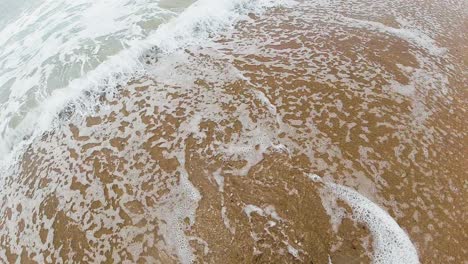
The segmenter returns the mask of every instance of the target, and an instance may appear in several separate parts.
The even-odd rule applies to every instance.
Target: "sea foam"
[[[126,48],[107,58],[93,69],[87,72],[81,71],[82,75],[63,86],[55,89],[46,88],[41,91],[35,91],[41,96],[35,96],[27,110],[21,110],[23,105],[29,100],[26,96],[30,89],[33,94],[34,83],[40,83],[40,76],[33,79],[28,78],[20,82],[21,91],[14,91],[13,95],[9,95],[9,101],[0,106],[0,156],[1,163],[8,164],[10,159],[14,157],[35,138],[45,132],[51,130],[60,125],[59,113],[72,103],[77,112],[89,112],[95,104],[95,98],[89,98],[85,91],[92,92],[96,97],[105,92],[111,92],[121,85],[125,85],[131,79],[142,75],[146,70],[147,56],[157,56],[154,51],[166,53],[170,53],[190,45],[201,45],[210,39],[213,33],[232,27],[239,20],[248,19],[247,14],[252,12],[256,13],[271,7],[289,4],[293,2],[286,0],[263,0],[259,1],[245,0],[200,0],[186,8],[183,12],[166,23],[161,24],[157,29],[149,33],[147,37],[129,40],[123,44]],[[102,26],[98,28],[101,36],[109,33],[110,28]],[[21,25],[31,23],[27,18],[23,18],[17,24]],[[15,27],[11,26],[5,29],[5,35],[9,35]],[[44,43],[44,45],[51,45],[51,51],[62,47],[50,44]],[[5,61],[1,66],[8,70],[11,61],[7,66]],[[2,85],[6,85],[9,79],[5,79]],[[33,14],[41,15],[40,9]],[[170,12],[159,11],[169,16]],[[0,38],[0,43],[7,41]],[[32,68],[31,73],[37,72]],[[26,26],[25,31],[30,30]],[[21,64],[18,60],[16,65]]]
[[[373,238],[373,262],[381,264],[400,263],[406,263],[410,264],[419,262],[417,251],[408,236],[398,224],[387,212],[371,201],[357,192],[347,187],[330,182],[322,181],[320,177],[316,175],[307,175],[310,179],[316,182],[322,182],[325,189],[321,196],[327,213],[335,215],[331,215],[332,218],[336,216],[335,211],[338,209],[340,219],[343,216],[341,208],[330,208],[333,203],[336,207],[336,199],[345,201],[352,208],[352,216],[355,220],[368,226]]]

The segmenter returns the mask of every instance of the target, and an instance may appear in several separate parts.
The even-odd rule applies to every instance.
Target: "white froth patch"
[[[159,230],[164,238],[165,245],[164,246],[168,251],[175,254],[181,263],[192,263],[195,259],[192,248],[190,244],[190,239],[185,233],[189,227],[183,221],[188,218],[191,225],[195,223],[195,215],[201,195],[192,183],[188,180],[188,173],[184,170],[183,165],[180,167],[181,173],[180,182],[179,186],[173,187],[167,198],[161,202],[160,208],[158,211],[158,216],[165,221],[161,221]],[[179,164],[185,164],[185,160],[182,155],[178,155]]]
[[[297,259],[299,259],[299,251],[288,243],[287,246],[288,253],[290,254]]]
[[[264,212],[268,215],[269,215],[274,219],[278,221],[284,221],[284,219],[279,216],[276,211],[275,207],[272,205],[268,205],[268,206],[264,208]]]
[[[76,78],[72,78],[66,83],[54,88],[48,87],[43,87],[38,91],[40,100],[37,105],[26,111],[20,111],[26,100],[25,96],[41,81],[41,72],[33,75],[34,79],[21,80],[17,81],[21,89],[15,92],[23,91],[16,96],[12,96],[7,105],[0,105],[0,125],[0,153],[3,159],[10,151],[19,151],[30,141],[21,143],[26,135],[32,139],[54,127],[57,115],[63,109],[71,102],[79,102],[87,106],[82,111],[93,109],[89,105],[89,98],[82,98],[83,91],[114,91],[116,86],[125,84],[130,80],[148,70],[141,58],[147,51],[156,46],[163,52],[171,53],[189,46],[201,46],[209,42],[214,33],[232,28],[235,23],[248,18],[247,14],[251,12],[260,13],[271,7],[293,4],[290,0],[261,0],[257,1],[247,0],[200,0],[191,5],[175,18],[175,12],[155,6],[163,20],[173,17],[169,22],[160,25],[157,29],[142,35],[135,25],[138,21],[130,20],[136,16],[129,16],[117,11],[115,16],[110,15],[103,23],[96,15],[96,10],[105,9],[105,5],[97,4],[88,10],[83,18],[85,26],[96,25],[95,21],[101,21],[99,25],[84,32],[81,38],[85,39],[89,36],[105,36],[114,34],[120,39],[118,28],[122,27],[138,36],[129,40],[122,44],[125,48],[120,47],[117,52],[105,58],[90,70],[80,72]],[[46,47],[49,51],[38,52],[51,57],[57,56],[63,58],[68,54],[48,54],[67,47],[68,43],[54,43],[39,45]],[[15,72],[13,76],[0,77],[0,85],[7,82],[15,76],[27,76],[28,72],[21,74]],[[128,23],[114,27],[114,22],[122,18],[118,16],[129,17]],[[21,113],[21,117],[15,126],[11,126],[11,121],[16,113]],[[53,72],[46,66],[42,71],[46,76],[52,76]],[[46,58],[34,64],[32,60],[29,64],[39,67]],[[78,60],[80,67],[87,64],[88,60]],[[12,60],[11,65],[19,65],[19,59]],[[57,19],[60,23],[67,19],[66,15]],[[76,50],[72,49],[67,53],[74,54]],[[116,8],[121,11],[128,8],[124,4],[125,8]],[[38,69],[27,69],[34,73]],[[11,50],[18,49],[15,45]],[[12,30],[5,30],[6,34]],[[32,55],[38,51],[31,51]],[[143,8],[148,6],[143,4]]]
[[[225,205],[224,197],[222,195],[221,200],[221,216],[224,224],[227,229],[233,234],[235,233],[235,227],[231,226],[229,217],[228,217],[227,213],[227,209]],[[213,177],[215,180],[218,187],[219,192],[223,193],[224,191],[224,177],[221,173],[221,169],[219,169],[213,173]]]
[[[250,222],[251,220],[253,212],[263,217],[267,217],[268,216],[275,220],[280,222],[284,222],[285,220],[278,215],[274,206],[272,205],[268,205],[263,208],[261,208],[255,205],[249,204],[245,206],[244,205],[243,212],[248,216]],[[272,226],[275,226],[277,222],[269,221],[273,224],[269,224]]]
[[[259,207],[251,204],[248,204],[250,205],[246,205],[243,209],[243,212],[248,216],[249,220],[251,219],[251,215],[252,213],[256,213],[260,215],[261,216],[265,216],[264,210]]]
[[[414,85],[410,84],[405,85],[391,79],[390,84],[389,84],[393,91],[406,96],[410,96],[414,94],[415,90],[415,89]]]
[[[6,90],[9,96],[5,102],[0,103],[0,156],[5,155],[21,141],[36,130],[50,129],[50,122],[69,100],[78,98],[82,91],[102,84],[111,86],[115,84],[118,75],[131,75],[142,67],[138,60],[139,54],[149,47],[146,38],[152,30],[171,17],[178,15],[174,11],[161,8],[158,1],[122,1],[58,0],[56,1],[46,1],[22,14],[0,31],[0,90]],[[181,7],[185,7],[191,2],[180,2]]]
[[[324,206],[328,214],[332,217],[344,218],[343,208],[338,207],[336,203],[338,199],[346,202],[352,209],[352,218],[357,221],[367,225],[373,237],[373,262],[381,264],[400,263],[406,263],[410,264],[419,262],[417,251],[406,233],[398,224],[387,212],[371,201],[357,192],[349,188],[329,182],[322,181],[325,187],[324,191],[333,195],[321,195]],[[316,175],[307,175],[316,182],[320,177]],[[330,208],[331,205],[335,208]]]
[[[382,33],[389,34],[399,38],[403,39],[416,46],[424,49],[432,55],[435,56],[442,56],[447,53],[447,49],[439,47],[436,42],[430,37],[417,29],[411,28],[396,28],[385,25],[379,22],[369,21],[356,19],[347,17],[342,18],[346,23],[346,25],[361,28],[378,31]]]
[[[213,176],[218,186],[220,192],[224,192],[224,176],[221,175],[221,169],[219,169],[213,173]]]
[[[235,230],[236,231],[235,227],[231,226],[230,221],[227,214],[227,210],[225,206],[222,206],[221,210],[221,214],[223,221],[223,222],[225,226],[231,233],[231,234],[235,234]],[[224,199],[223,202],[224,204]]]
[[[255,93],[257,97],[262,103],[262,104],[266,106],[270,113],[276,118],[276,122],[280,125],[283,124],[282,118],[280,114],[278,114],[277,108],[265,94],[259,90],[258,89]]]

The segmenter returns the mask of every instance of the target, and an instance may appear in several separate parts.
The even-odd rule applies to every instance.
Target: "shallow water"
[[[47,128],[51,123],[39,124],[39,120],[45,120],[43,115],[54,114],[46,112],[52,111],[45,106],[60,89],[84,90],[101,81],[90,74],[98,66],[124,50],[136,46],[148,39],[149,35],[163,23],[176,16],[194,1],[187,0],[171,2],[171,5],[164,1],[90,1],[86,0],[72,1],[63,0],[59,1],[41,0],[43,1],[11,1],[3,3],[5,7],[1,12],[9,15],[2,19],[0,35],[0,96],[0,152],[3,157],[26,137],[34,133],[34,125]],[[119,62],[131,64],[131,61],[139,58],[124,58]],[[67,101],[67,95],[55,96],[58,101]],[[79,85],[72,85],[79,79],[84,79]]]
[[[193,262],[226,263],[284,262],[289,263],[401,263],[402,258],[408,263],[463,263],[466,259],[466,193],[465,129],[467,35],[463,30],[467,20],[463,1],[424,1],[412,4],[402,1],[241,1],[205,1],[196,2],[170,21],[142,37],[140,42],[116,52],[117,56],[103,60],[63,91],[79,91],[54,97],[54,108],[40,108],[35,114],[49,116],[23,146],[17,148],[2,169],[0,200],[0,257],[4,262],[31,261],[42,263],[68,262],[187,263]],[[188,2],[162,1],[154,5],[157,10],[181,11]],[[153,21],[154,17],[141,15],[146,19]],[[22,66],[14,71],[26,71]]]

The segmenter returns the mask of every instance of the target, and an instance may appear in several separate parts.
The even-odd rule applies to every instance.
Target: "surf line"
[[[334,220],[339,225],[344,217],[348,216],[344,208],[339,207],[337,201],[341,200],[347,203],[352,210],[351,215],[352,219],[367,226],[373,238],[373,247],[374,251],[372,255],[373,263],[381,264],[400,263],[408,263],[406,264],[420,263],[417,251],[407,234],[387,212],[376,204],[356,191],[350,188],[324,180],[319,176],[315,174],[308,174],[307,177],[314,182],[323,184],[320,194],[324,208],[331,218],[333,225]]]

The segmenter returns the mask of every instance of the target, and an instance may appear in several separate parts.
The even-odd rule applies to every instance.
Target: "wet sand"
[[[273,9],[264,14],[254,14],[231,30],[213,36],[213,42],[202,46],[191,46],[169,55],[155,55],[146,74],[114,93],[101,96],[92,114],[72,113],[60,128],[35,141],[3,180],[0,201],[0,257],[3,262],[38,263],[82,262],[103,263],[174,263],[194,260],[199,263],[330,263],[370,263],[376,248],[375,238],[366,223],[353,220],[350,205],[343,201],[337,201],[345,217],[337,218],[327,206],[324,182],[331,182],[352,188],[384,209],[408,235],[417,250],[421,263],[466,263],[468,239],[466,220],[467,192],[466,132],[467,15],[462,2],[424,1],[412,4],[330,1],[303,1],[289,7]],[[322,182],[310,181],[310,173],[321,175]]]

